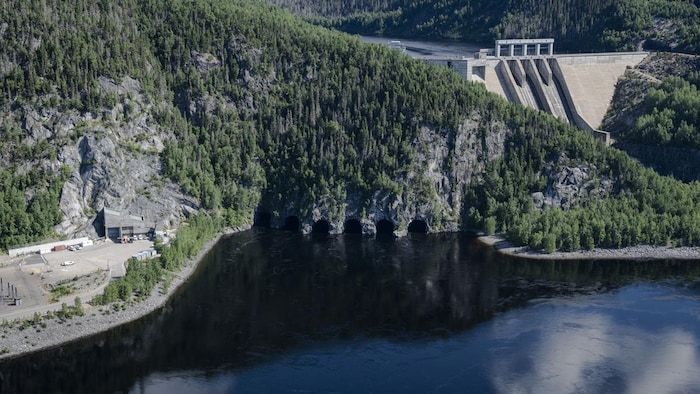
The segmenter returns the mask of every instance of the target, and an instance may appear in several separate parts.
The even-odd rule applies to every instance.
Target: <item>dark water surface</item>
[[[526,261],[500,257],[465,234],[414,235],[396,240],[376,240],[359,236],[312,237],[266,229],[256,229],[224,239],[209,253],[190,282],[183,286],[167,307],[140,321],[67,346],[0,363],[0,392],[126,393],[393,392],[518,392],[541,393],[591,392],[700,392],[700,262],[629,262]]]

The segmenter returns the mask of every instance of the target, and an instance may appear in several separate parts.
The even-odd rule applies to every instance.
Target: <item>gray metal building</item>
[[[107,238],[120,239],[125,236],[131,236],[152,233],[154,229],[145,219],[143,216],[132,215],[113,210],[104,207],[102,212],[104,223],[104,233]]]

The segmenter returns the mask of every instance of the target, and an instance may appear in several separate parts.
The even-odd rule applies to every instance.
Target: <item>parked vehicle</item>
[[[69,261],[65,261],[60,264],[63,266],[70,266],[74,264],[75,264],[75,262],[71,260],[67,260]]]

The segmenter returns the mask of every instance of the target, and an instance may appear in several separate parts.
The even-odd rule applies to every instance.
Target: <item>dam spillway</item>
[[[436,58],[422,59],[430,63],[450,68],[464,78],[470,81],[483,83],[488,90],[505,98],[511,102],[547,112],[610,143],[609,134],[598,129],[613,98],[616,82],[624,73],[627,68],[636,66],[647,56],[648,52],[632,52],[565,54],[553,54],[553,39],[520,39],[518,40],[497,40],[495,49],[483,49],[473,55],[440,59]]]
[[[541,83],[542,93],[547,101],[549,107],[548,112],[562,119],[568,120],[570,122],[572,118],[569,108],[563,100],[563,96],[559,88],[556,80],[547,60],[542,58],[534,59],[535,65],[537,69],[537,73],[541,79]]]
[[[543,105],[538,100],[534,91],[533,83],[527,75],[520,61],[512,59],[502,61],[503,65],[497,68],[497,72],[503,74],[499,79],[508,81],[504,88],[511,91],[510,96],[514,98],[513,102],[536,109],[543,109]]]

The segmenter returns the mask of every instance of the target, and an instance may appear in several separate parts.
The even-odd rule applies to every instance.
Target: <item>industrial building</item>
[[[138,235],[152,234],[155,230],[154,226],[150,223],[142,216],[127,214],[106,208],[103,208],[102,213],[104,228],[104,234],[107,238],[114,239],[121,239],[125,237],[132,237]]]

